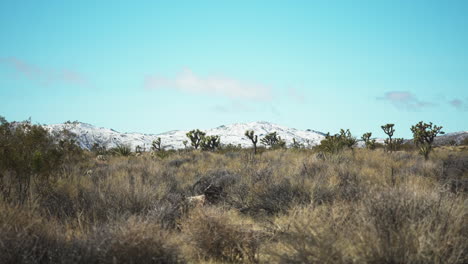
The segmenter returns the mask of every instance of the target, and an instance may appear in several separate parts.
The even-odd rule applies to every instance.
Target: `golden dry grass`
[[[82,163],[67,167],[67,173],[49,182],[33,184],[27,202],[22,204],[16,202],[13,194],[0,200],[0,263],[220,263],[233,262],[256,263],[468,263],[468,151],[461,147],[443,147],[435,149],[428,161],[412,152],[387,153],[381,150],[357,149],[322,158],[311,150],[282,150],[266,151],[255,157],[247,150],[220,153],[202,152],[184,152],[174,153],[163,159],[144,155],[137,157],[110,157],[108,162],[97,161],[92,157]],[[201,194],[210,190],[208,204],[203,207],[191,207],[185,197]],[[14,182],[4,178],[3,183]]]

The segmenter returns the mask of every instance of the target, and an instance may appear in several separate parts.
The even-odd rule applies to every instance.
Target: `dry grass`
[[[468,151],[462,147],[436,148],[428,161],[412,152],[385,153],[381,150],[356,149],[323,158],[309,150],[285,150],[265,151],[254,157],[246,149],[221,153],[199,152],[179,152],[162,158],[145,155],[137,157],[110,157],[109,161],[96,161],[91,157],[84,163],[68,168],[67,173],[51,181],[33,184],[26,203],[19,204],[14,200],[0,199],[0,263],[214,263],[237,262],[262,263],[468,263]],[[207,195],[208,205],[195,208],[187,204],[186,197],[201,194]],[[6,173],[2,181],[4,185],[12,181]]]

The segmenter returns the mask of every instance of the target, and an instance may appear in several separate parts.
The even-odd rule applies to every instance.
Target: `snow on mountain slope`
[[[187,140],[186,133],[189,131],[171,131],[160,134],[121,133],[111,129],[95,127],[89,124],[78,122],[47,125],[44,127],[51,132],[58,132],[66,129],[77,135],[78,142],[82,148],[89,149],[96,143],[109,148],[119,145],[128,145],[134,148],[138,145],[149,150],[152,141],[160,137],[163,145],[166,149],[179,149],[184,148],[183,141]],[[252,122],[250,123],[239,123],[220,126],[216,128],[205,130],[208,135],[219,135],[221,138],[221,144],[225,145],[229,144],[236,145],[240,145],[243,147],[251,147],[251,141],[244,136],[245,130],[252,130],[261,138],[267,134],[275,131],[289,146],[292,142],[293,138],[298,142],[308,146],[313,146],[319,144],[324,137],[323,133],[311,130],[304,131],[286,127],[266,122]]]
[[[160,137],[163,145],[166,149],[180,149],[184,148],[183,141],[188,140],[186,136],[187,131],[176,130],[158,134],[126,133],[121,133],[111,129],[95,127],[89,124],[77,122],[68,123],[49,125],[44,126],[51,132],[58,132],[66,129],[77,135],[79,144],[82,148],[89,149],[96,143],[107,148],[111,148],[120,145],[129,145],[133,149],[138,145],[149,151],[152,141]],[[254,130],[256,135],[261,139],[268,133],[275,132],[290,146],[294,137],[297,142],[304,144],[306,147],[318,145],[325,137],[324,133],[311,130],[300,130],[279,125],[267,122],[252,122],[248,123],[239,123],[220,126],[212,129],[204,130],[208,135],[217,135],[221,136],[221,145],[231,144],[236,146],[240,144],[243,148],[252,146],[251,142],[244,134],[246,130]],[[436,137],[435,143],[438,145],[445,144],[453,140],[458,144],[466,137],[468,137],[468,132],[456,132]],[[363,147],[364,143],[358,140],[357,147]],[[376,142],[383,143],[384,139],[378,138]]]

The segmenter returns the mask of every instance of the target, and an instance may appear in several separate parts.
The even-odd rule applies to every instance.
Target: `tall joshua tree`
[[[257,148],[258,136],[256,135],[254,135],[254,131],[252,130],[248,130],[246,131],[245,132],[245,136],[249,138],[251,140],[254,147],[254,154],[258,153],[257,152]]]
[[[386,135],[387,133],[388,139],[385,140],[385,143],[387,147],[387,150],[393,150],[393,142],[392,138],[395,131],[394,126],[394,124],[388,124],[380,126]]]
[[[446,133],[440,130],[444,127],[435,125],[431,122],[428,124],[421,121],[413,126],[412,125],[411,130],[413,134],[413,138],[414,142],[418,148],[421,155],[423,155],[426,160],[428,159],[429,155],[432,150],[432,145],[435,137],[439,134],[444,134]]]
[[[190,131],[185,135],[189,138],[192,146],[196,149],[198,149],[202,141],[206,134],[206,133],[201,131],[198,129]]]

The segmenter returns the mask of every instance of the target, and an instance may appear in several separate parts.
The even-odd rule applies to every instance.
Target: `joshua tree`
[[[342,140],[344,145],[351,149],[355,145],[356,141],[356,138],[352,136],[352,135],[349,129],[348,129],[345,131],[344,129],[340,129],[340,133],[339,136],[341,140]]]
[[[428,124],[421,121],[415,125],[410,128],[413,134],[413,138],[414,142],[419,149],[420,154],[427,160],[432,149],[432,145],[435,137],[439,134],[446,134],[442,130],[441,132],[442,126],[437,126],[432,124],[432,121]]]
[[[335,154],[347,147],[352,149],[352,147],[356,142],[356,138],[352,136],[352,135],[348,128],[347,130],[341,129],[339,134],[332,135],[331,136],[329,132],[325,137],[325,139],[321,141],[321,144],[316,148],[319,150],[323,152],[331,154]]]
[[[143,148],[139,145],[138,144],[135,148],[135,153],[137,153],[141,154],[143,152]]]
[[[161,146],[161,139],[159,136],[157,139],[152,142],[151,150],[152,149],[154,151],[160,151],[164,149]]]
[[[219,147],[220,143],[220,136],[214,135],[212,136],[206,136],[202,137],[202,139],[200,143],[200,146],[202,150],[210,150],[212,151]]]
[[[251,140],[254,147],[254,154],[258,153],[257,152],[257,148],[258,136],[256,135],[254,135],[254,131],[252,130],[248,130],[246,131],[245,132],[245,136],[249,138]]]
[[[190,131],[186,135],[190,141],[192,146],[197,150],[200,145],[201,141],[202,141],[206,134],[198,129]]]
[[[394,124],[388,124],[380,126],[386,135],[387,133],[388,139],[385,140],[385,143],[387,147],[387,151],[388,150],[392,151],[394,147],[392,138],[395,131],[394,126]]]
[[[281,137],[277,135],[277,132],[273,132],[265,135],[265,137],[260,140],[262,144],[263,144],[272,148],[281,148],[285,147],[285,141],[281,139]]]
[[[366,134],[365,132],[361,138],[365,143],[366,147],[367,148],[372,150],[375,149],[375,145],[376,141],[375,139],[371,139],[372,134],[371,132],[367,132]]]
[[[297,142],[295,138],[293,138],[293,142],[291,146],[292,148],[297,149],[305,148],[304,144],[298,142],[298,140]]]
[[[187,148],[187,146],[188,142],[189,141],[185,140],[184,139],[183,144],[185,148],[186,150]]]

